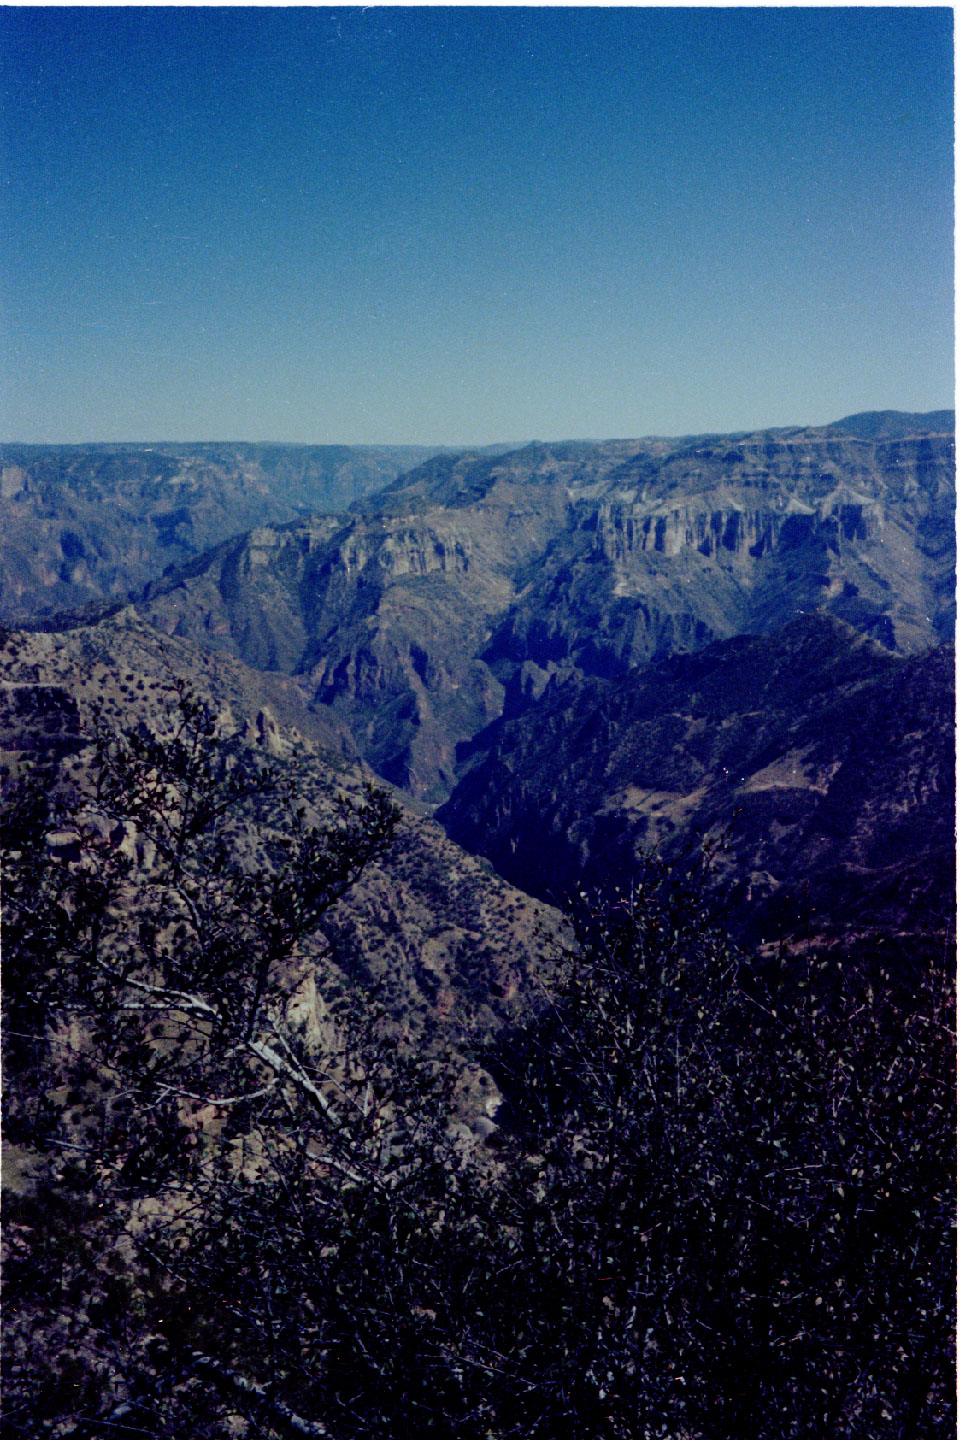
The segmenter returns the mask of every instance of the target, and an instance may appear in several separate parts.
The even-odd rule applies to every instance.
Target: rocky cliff
[[[260,667],[291,673],[313,704],[332,708],[349,724],[366,759],[384,776],[429,802],[445,799],[473,737],[502,713],[519,714],[557,672],[610,676],[738,634],[772,632],[800,614],[824,610],[901,655],[918,652],[951,634],[954,620],[954,460],[952,435],[915,417],[902,433],[870,438],[835,427],[734,437],[532,445],[506,455],[436,456],[345,516],[260,529],[205,556],[149,588],[139,602],[142,613],[167,632],[194,637]]]
[[[179,565],[224,539],[265,522],[283,522],[312,511],[342,511],[359,498],[382,487],[432,453],[431,447],[194,444],[50,446],[5,444],[0,447],[0,621],[19,624],[92,603],[124,597],[173,565]]]

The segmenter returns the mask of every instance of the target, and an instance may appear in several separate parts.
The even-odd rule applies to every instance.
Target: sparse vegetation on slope
[[[376,797],[319,827],[287,801],[275,770],[219,735],[215,718],[183,693],[166,732],[103,737],[89,790],[53,814],[46,794],[25,788],[7,813],[5,905],[14,982],[5,986],[8,1165],[13,1167],[6,1225],[5,1423],[9,1434],[292,1437],[600,1440],[842,1437],[932,1440],[951,1431],[953,1091],[950,975],[922,958],[910,976],[890,973],[880,952],[854,972],[828,959],[753,961],[713,926],[701,892],[653,864],[619,897],[583,896],[573,916],[573,945],[547,965],[540,1012],[482,1053],[509,1101],[495,1151],[479,1149],[453,1125],[457,1071],[443,1055],[396,1045],[382,1012],[358,991],[330,1004],[317,1030],[303,1029],[283,974],[298,944],[345,886],[389,843],[396,816]],[[228,841],[235,815],[250,805],[259,812],[260,864],[235,862]]]
[[[184,678],[218,716],[224,731],[283,766],[293,766],[300,798],[322,812],[341,794],[361,801],[366,779],[353,759],[355,747],[334,717],[309,711],[295,683],[286,676],[258,674],[225,657],[206,654],[187,641],[158,634],[127,611],[109,621],[56,634],[12,633],[0,647],[0,716],[6,776],[40,771],[53,789],[59,775],[84,775],[95,716],[117,732],[137,723],[162,729],[178,677]],[[537,923],[554,924],[544,907],[502,881],[489,867],[452,844],[434,822],[413,810],[398,793],[401,841],[322,922],[326,959],[308,945],[304,963],[321,965],[328,983],[342,986],[379,985],[397,1026],[414,1036],[438,1023],[459,1033],[499,1026],[528,988]],[[241,850],[248,842],[239,827],[234,840]]]
[[[644,850],[656,846],[678,863],[706,837],[727,836],[718,899],[730,924],[760,939],[899,934],[907,947],[949,925],[953,905],[954,731],[953,646],[910,657],[897,657],[828,615],[810,614],[770,636],[742,636],[611,679],[573,675],[554,681],[522,715],[500,721],[477,740],[465,775],[438,816],[458,843],[486,856],[512,882],[557,904],[581,884],[628,880]]]

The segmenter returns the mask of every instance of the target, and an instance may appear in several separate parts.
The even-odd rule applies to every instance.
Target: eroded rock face
[[[181,565],[228,537],[267,522],[282,523],[312,511],[342,511],[359,498],[387,484],[432,453],[432,447],[227,444],[86,445],[68,446],[0,445],[0,615],[7,624],[29,623],[56,612],[125,597],[161,574],[169,565]]]
[[[777,548],[789,548],[812,543],[837,551],[843,543],[864,542],[877,539],[885,520],[881,502],[841,494],[816,511],[800,502],[778,509],[728,507],[709,511],[698,505],[654,509],[638,504],[616,504],[599,507],[596,520],[598,553],[613,563],[622,563],[637,552],[653,552],[668,558],[693,548],[706,557],[731,564],[739,560],[748,563]]]
[[[147,591],[140,612],[171,633],[199,638],[256,666],[294,674],[314,705],[333,708],[352,728],[364,756],[378,772],[427,801],[443,800],[455,781],[465,747],[504,710],[517,714],[554,674],[613,675],[744,632],[771,632],[800,614],[824,609],[901,654],[917,652],[953,632],[953,437],[944,433],[873,439],[827,429],[689,441],[652,440],[529,446],[508,455],[439,456],[399,480],[352,515],[258,529]]]

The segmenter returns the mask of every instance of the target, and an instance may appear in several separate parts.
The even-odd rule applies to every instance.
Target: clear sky
[[[38,8],[0,9],[0,438],[40,441],[214,439],[471,444],[541,438],[634,436],[825,422],[864,408],[932,409],[953,405],[952,11],[944,8],[809,9],[405,8]]]

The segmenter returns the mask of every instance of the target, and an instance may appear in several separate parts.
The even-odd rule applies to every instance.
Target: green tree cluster
[[[312,817],[281,770],[220,731],[216,720],[182,687],[167,729],[101,736],[87,785],[61,803],[28,786],[7,805],[5,888],[6,1142],[21,1173],[6,1207],[5,1435],[445,1438],[461,1440],[796,1440],[809,1436],[919,1440],[953,1433],[953,1006],[949,967],[933,952],[896,965],[878,948],[855,957],[742,954],[715,928],[699,877],[677,878],[652,860],[623,894],[577,898],[566,950],[545,959],[543,996],[527,1022],[490,1043],[480,1056],[505,1096],[493,1145],[470,1144],[454,1123],[455,1059],[399,1046],[373,994],[343,995],[311,1034],[291,1020],[290,989],[302,940],[392,840],[396,812],[381,794]]]

